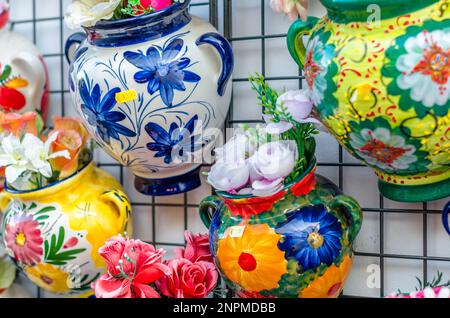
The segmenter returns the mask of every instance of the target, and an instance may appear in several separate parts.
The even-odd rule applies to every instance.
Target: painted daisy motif
[[[358,133],[350,133],[350,145],[352,146],[359,157],[366,161],[367,164],[377,167],[382,170],[388,172],[392,172],[400,170],[408,170],[412,164],[418,161],[416,154],[416,147],[407,143],[403,137],[391,133],[391,131],[384,127],[380,127],[372,130],[368,128],[363,129]]]
[[[304,71],[307,84],[307,89],[309,97],[316,106],[320,104],[324,98],[324,93],[327,87],[327,82],[325,77],[327,74],[327,67],[326,67],[328,58],[326,53],[324,47],[323,43],[319,41],[319,37],[314,37],[309,43],[307,49],[306,61],[305,62]]]
[[[414,37],[410,37],[405,43],[406,54],[401,55],[397,60],[396,67],[402,73],[397,79],[397,84],[401,89],[410,90],[410,98],[415,101],[420,102],[427,107],[432,107],[436,105],[445,107],[450,98],[450,31],[438,30],[431,32],[425,30]]]

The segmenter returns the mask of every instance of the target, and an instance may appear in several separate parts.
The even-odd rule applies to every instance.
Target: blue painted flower
[[[287,213],[287,220],[276,227],[276,232],[284,235],[278,245],[281,251],[285,251],[286,258],[295,258],[303,268],[303,270],[314,269],[322,263],[331,265],[334,259],[339,255],[341,248],[340,240],[342,236],[342,231],[340,222],[336,217],[327,211],[323,204],[305,207],[295,211]]]
[[[189,120],[189,122],[181,128],[175,122],[170,125],[169,131],[166,132],[162,127],[155,123],[151,122],[146,125],[145,129],[150,136],[155,142],[148,143],[147,148],[151,151],[156,151],[155,157],[164,157],[164,163],[169,164],[176,159],[182,162],[187,162],[189,154],[198,150],[203,146],[199,142],[200,134],[193,135],[198,118],[197,114]]]
[[[72,62],[70,64],[69,73],[68,71],[69,77],[69,87],[71,91],[75,91],[75,83],[72,76],[74,76],[73,72],[75,68],[75,62],[83,55],[87,52],[88,48],[87,47],[83,47],[78,49],[77,49],[74,54]]]
[[[102,93],[98,84],[96,84],[91,92],[86,84],[83,80],[80,84],[80,93],[82,100],[81,109],[89,124],[90,125],[97,128],[97,131],[102,140],[107,143],[110,143],[110,137],[120,141],[119,134],[129,137],[135,137],[136,133],[129,129],[118,123],[127,117],[121,112],[112,110],[116,104],[115,95],[121,91],[119,88],[114,88],[107,92],[103,98],[101,98]]]
[[[150,94],[153,94],[159,90],[163,103],[169,107],[173,106],[174,94],[174,90],[185,91],[186,89],[184,82],[188,82],[195,83],[200,81],[201,77],[193,72],[186,70],[190,65],[192,61],[188,58],[179,56],[184,44],[183,39],[177,38],[172,40],[162,48],[158,46],[151,46],[144,55],[142,51],[134,52],[128,51],[124,53],[124,57],[128,62],[142,70],[134,74],[134,80],[138,83],[147,83],[147,89]]]

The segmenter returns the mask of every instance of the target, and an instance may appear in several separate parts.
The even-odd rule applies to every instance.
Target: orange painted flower
[[[286,273],[287,269],[287,262],[284,256],[286,254],[279,250],[277,245],[282,235],[276,234],[275,230],[271,228],[265,223],[260,225],[246,225],[241,237],[230,237],[229,233],[224,238],[220,239],[217,254],[220,266],[227,278],[238,284],[245,290],[250,292],[254,291],[257,292],[277,288],[282,275]]]
[[[304,289],[300,292],[299,297],[304,298],[334,298],[338,297],[342,290],[344,286],[345,281],[350,271],[352,264],[351,257],[347,255],[339,266],[333,265],[328,268],[323,275],[315,279],[308,287]]]
[[[51,159],[51,163],[53,170],[60,171],[60,179],[66,178],[77,171],[78,167],[78,160],[79,154],[82,148],[82,138],[77,131],[73,130],[54,130],[51,134],[58,133],[56,140],[52,143],[51,148],[52,153],[65,150],[69,151],[70,159],[63,157],[59,157]]]
[[[81,122],[77,118],[69,117],[64,117],[54,116],[53,119],[54,126],[54,130],[73,130],[77,132],[81,137],[82,139],[82,143],[81,148],[84,148],[85,144],[86,144],[90,137],[90,136],[85,128]]]
[[[27,112],[23,114],[11,113],[5,113],[0,111],[0,131],[7,133],[11,133],[18,137],[22,136],[26,133],[30,133],[34,135],[38,135],[37,128],[37,116],[38,116],[36,112]]]

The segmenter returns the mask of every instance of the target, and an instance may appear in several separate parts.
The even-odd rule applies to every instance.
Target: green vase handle
[[[350,197],[342,195],[339,195],[334,198],[327,204],[328,208],[338,213],[338,215],[342,215],[346,218],[343,220],[348,228],[350,242],[353,243],[355,239],[361,228],[362,220],[362,211],[361,207],[358,202],[354,199]]]
[[[210,227],[214,214],[222,207],[223,203],[219,197],[217,196],[208,196],[202,200],[199,206],[199,211],[200,217],[205,226],[208,228]]]
[[[304,68],[305,61],[306,57],[306,49],[303,41],[303,37],[311,34],[312,29],[313,29],[319,20],[319,18],[315,17],[308,17],[307,21],[298,20],[293,23],[290,28],[287,35],[287,43],[288,49],[292,57],[298,65],[302,68]]]

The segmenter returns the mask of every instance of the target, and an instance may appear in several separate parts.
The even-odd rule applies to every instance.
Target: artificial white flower
[[[274,195],[282,190],[284,186],[283,182],[285,178],[277,178],[279,179],[271,180],[263,179],[261,180],[257,180],[252,183],[252,193],[254,196],[261,197],[265,197]]]
[[[7,136],[2,138],[0,150],[0,167],[6,167],[5,172],[5,176],[8,183],[13,183],[26,171],[33,168],[25,154],[25,149],[21,143],[20,139],[11,134]]]
[[[275,141],[261,145],[259,148],[249,161],[255,173],[261,177],[257,180],[263,179],[274,180],[287,177],[294,169],[298,155],[298,151],[296,143],[291,140],[284,140],[280,141]]]
[[[59,157],[65,157],[66,159],[70,159],[70,154],[67,150],[59,151],[54,153],[50,153],[50,148],[52,143],[57,139],[58,133],[56,132],[47,137],[49,138],[44,142],[34,135],[29,133],[26,134],[23,139],[22,144],[25,150],[24,151],[25,156],[35,170],[43,175],[44,177],[49,178],[52,176],[52,169],[49,160]]]
[[[216,189],[220,191],[234,192],[238,190],[247,185],[249,178],[249,169],[248,160],[228,161],[222,160],[218,160],[211,168],[211,170],[208,175],[208,182]]]
[[[65,14],[65,20],[66,24],[69,28],[74,29],[82,26],[86,27],[90,27],[95,25],[98,21],[103,20],[108,20],[112,18],[114,14],[114,12],[121,2],[121,0],[76,0],[71,3],[68,7]]]
[[[247,134],[237,133],[222,147],[218,148],[217,147],[214,151],[217,160],[222,160],[230,162],[238,161],[243,160],[253,155],[256,149],[256,143]]]

